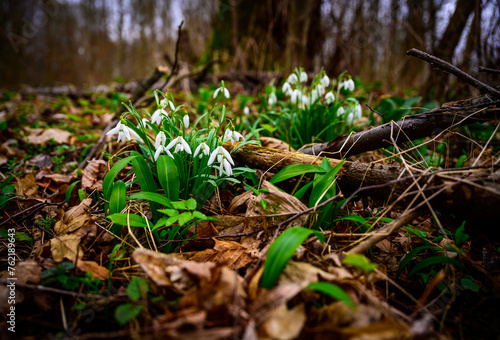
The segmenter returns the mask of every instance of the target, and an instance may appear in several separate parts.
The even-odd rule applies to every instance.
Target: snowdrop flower
[[[213,95],[214,100],[222,89],[222,91],[223,95],[228,99],[230,98],[230,94],[227,88],[225,88],[223,82],[222,85],[218,88],[215,91]]]
[[[207,165],[209,165],[213,164],[217,156],[217,160],[220,164],[221,170],[221,174],[220,172],[221,176],[223,172],[222,168],[224,170],[228,176],[231,176],[233,173],[231,166],[232,164],[234,167],[234,162],[228,151],[226,150],[221,146],[218,146],[212,153],[208,161]]]
[[[360,105],[358,102],[354,108],[354,119],[358,119],[361,118],[362,114],[362,110]]]
[[[328,105],[329,104],[330,104],[335,101],[335,97],[333,93],[333,91],[332,93],[331,91],[326,94],[325,99]],[[337,111],[337,115],[339,115],[338,112],[340,111]],[[339,110],[341,109],[340,107]]]
[[[329,86],[330,82],[330,81],[329,77],[325,74],[321,79],[320,81],[322,86],[326,88],[327,87]]]
[[[311,91],[311,103],[314,103],[317,99],[319,97],[319,93],[318,89],[315,89]]]
[[[168,113],[163,109],[157,109],[153,114],[151,118],[151,123],[161,125],[163,119],[168,117]]]
[[[187,129],[189,126],[190,121],[189,120],[189,115],[186,114],[185,116],[184,114],[183,121],[185,129]]]
[[[350,91],[353,91],[355,87],[354,81],[351,79],[348,80],[343,82],[342,81],[339,85],[340,90],[341,89],[343,88]]]
[[[164,132],[162,131],[160,131],[157,135],[155,141],[155,148],[158,149],[159,147],[164,145],[166,141],[166,136]]]
[[[268,101],[268,103],[270,106],[274,106],[277,102],[277,98],[275,93],[273,91],[269,96]]]
[[[292,92],[291,97],[291,102],[295,104],[297,101],[297,99],[301,96],[301,92],[297,89],[296,89]]]
[[[302,95],[302,104],[307,107],[310,105],[309,99],[306,95]]]
[[[180,136],[178,136],[169,143],[166,147],[167,150],[170,150],[175,144],[175,148],[173,152],[174,153],[176,153],[180,151],[184,151],[190,154],[192,153],[190,148],[186,141]]]
[[[224,139],[229,139],[232,145],[233,144],[239,141],[239,139],[243,139],[244,141],[244,138],[239,132],[235,131],[231,131],[230,129],[226,129],[224,136]]]
[[[292,75],[291,73],[287,79],[287,82],[290,84],[294,84],[298,83],[298,78],[296,74],[292,73]]]
[[[199,159],[200,157],[200,160],[203,156],[203,154],[208,155],[209,155],[210,149],[208,145],[204,142],[202,142],[195,150],[193,157],[195,157],[200,153]]]
[[[346,118],[346,122],[349,126],[350,125],[352,124],[354,119],[354,114],[352,110],[351,112],[349,112]]]
[[[345,109],[343,107],[339,107],[339,109],[337,111],[337,115],[338,117],[342,116],[345,112]]]
[[[140,121],[138,125],[137,124],[137,128],[140,129],[142,126],[147,129],[151,129],[151,128],[147,123],[150,121],[146,118],[142,118],[141,123]]]
[[[301,70],[300,75],[300,82],[304,83],[307,82],[308,78],[307,74],[306,72],[302,72]]]
[[[166,99],[164,99],[160,101],[160,105],[164,110],[168,105],[172,111],[175,111],[175,107],[172,101],[169,100],[165,98]]]
[[[249,115],[250,111],[251,110],[247,107],[249,106],[245,106],[243,110],[243,112],[245,115]]]
[[[283,84],[282,91],[283,93],[287,95],[291,95],[292,91],[290,83],[286,82]]]
[[[156,161],[162,152],[166,152],[168,156],[172,157],[170,158],[174,158],[174,157],[167,148],[163,145],[159,145],[156,149],[155,155],[154,156],[154,160]]]
[[[326,91],[325,90],[325,86],[321,85],[323,84],[318,84],[317,88],[318,96],[320,96],[324,95]]]
[[[123,141],[124,142],[127,140],[131,140],[131,136],[132,137],[139,139],[141,138],[130,128],[126,125],[124,124],[120,121],[113,129],[109,131],[106,135],[111,135],[118,134],[118,138],[117,142]]]

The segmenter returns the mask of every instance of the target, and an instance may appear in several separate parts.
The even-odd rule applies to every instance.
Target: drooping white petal
[[[249,110],[248,106],[245,106],[244,110],[243,108],[243,112],[246,116],[247,115],[250,113],[250,108]]]
[[[157,135],[155,141],[155,148],[158,149],[160,147],[164,146],[165,140],[166,142],[166,137],[163,131],[160,131]]]
[[[127,126],[128,132],[129,130],[131,136],[137,139],[141,139],[141,138],[132,128],[128,127]]]
[[[224,168],[226,173],[228,176],[232,176],[233,173],[232,170],[231,166],[227,159],[224,159],[222,164]]]
[[[239,132],[235,131],[233,131],[232,135],[232,139],[234,142],[238,142],[241,139],[245,140],[244,139],[244,138]]]
[[[335,97],[333,93],[333,91],[332,93],[331,91],[326,94],[325,99],[328,104],[330,104],[335,101]]]
[[[345,113],[345,109],[342,107],[340,107],[337,111],[337,116],[340,116],[344,114]]]
[[[297,75],[293,73],[290,76],[289,74],[288,80],[287,78],[288,83],[292,84],[296,84],[298,81]]]
[[[234,164],[234,162],[230,154],[226,149],[221,146],[218,148],[220,148],[223,155],[233,166]]]
[[[354,109],[354,119],[358,119],[361,118],[362,114],[362,110],[360,104],[359,106],[359,102],[358,105],[357,103]]]
[[[118,122],[116,126],[105,134],[108,135],[113,135],[119,133],[120,129],[121,129],[122,123],[120,122]]]
[[[161,153],[163,149],[163,146],[161,146],[157,148],[154,156],[154,160],[156,161]]]
[[[302,102],[305,106],[309,106],[310,102],[309,104],[309,98],[305,95],[303,95],[302,98]]]
[[[325,75],[321,78],[321,83],[325,88],[329,86],[330,82],[329,76]]]
[[[163,109],[158,109],[153,113],[151,122],[154,124],[156,124],[160,125],[162,122],[163,118],[168,116],[168,113]]]
[[[269,96],[268,101],[268,103],[270,106],[274,106],[277,102],[277,98],[275,93],[273,91]]]
[[[224,88],[224,96],[228,99],[230,98],[230,94],[227,88]]]
[[[301,96],[301,92],[297,89],[295,89],[292,94],[291,97],[291,102],[295,104],[296,103],[298,98]]]
[[[289,95],[293,92],[292,91],[290,83],[286,82],[283,84],[282,91],[283,93],[287,95]]]
[[[189,145],[184,139],[185,138],[180,137],[180,142],[182,146],[183,150],[184,151],[188,153],[188,154],[192,154],[192,152]]]
[[[207,165],[211,165],[215,160],[216,157],[218,153],[218,148],[216,148],[211,154],[208,161]]]
[[[189,126],[190,121],[189,120],[189,115],[184,115],[183,119],[184,127],[187,129]]]
[[[305,72],[301,72],[300,75],[300,82],[304,83],[307,82],[308,78],[307,73]]]
[[[177,137],[173,139],[166,147],[167,150],[171,149],[174,145],[176,145],[180,137]]]
[[[221,87],[220,87],[216,89],[213,95],[214,100],[216,98],[218,94],[221,89]]]
[[[224,135],[224,139],[231,139],[232,137],[232,131],[228,128],[227,130],[226,128]]]

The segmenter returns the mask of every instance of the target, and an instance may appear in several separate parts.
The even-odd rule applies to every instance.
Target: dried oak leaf
[[[38,128],[34,129],[26,128],[25,131],[28,132],[27,143],[34,145],[42,145],[46,144],[49,140],[53,139],[57,144],[66,144],[70,145],[74,144],[75,139],[71,133],[67,131],[56,128],[50,128],[46,129],[42,128]]]
[[[53,260],[57,262],[61,262],[65,258],[74,261],[78,253],[79,258],[83,257],[83,250],[78,248],[82,237],[75,235],[63,235],[61,236],[57,236],[51,239],[50,242],[51,249]]]
[[[92,278],[97,278],[101,280],[107,280],[109,275],[109,270],[106,268],[93,261],[88,261],[78,260],[76,263],[76,267],[80,270],[84,272],[90,272]]]
[[[80,228],[84,225],[89,221],[91,216],[88,211],[92,202],[92,198],[86,198],[77,206],[71,208],[66,212],[61,220],[57,221],[54,226],[54,230],[57,235],[62,235],[70,233]]]
[[[16,192],[17,195],[31,197],[39,197],[38,192],[38,186],[37,186],[35,177],[33,173],[28,174],[22,178],[16,178],[15,188]]]
[[[82,188],[90,190],[97,190],[102,191],[103,179],[107,172],[107,162],[103,160],[91,160],[88,164],[83,171],[82,176]]]
[[[282,305],[269,313],[267,318],[260,330],[263,334],[272,339],[284,340],[295,339],[298,337],[304,326],[307,318],[305,310],[304,304],[299,304],[291,309],[287,309],[286,305]]]
[[[215,245],[213,249],[208,249],[196,253],[190,260],[198,262],[206,262],[211,261],[226,266],[231,269],[237,269],[248,266],[255,258],[252,253],[248,252],[246,247],[243,246],[239,243],[232,241],[225,241],[214,239]]]

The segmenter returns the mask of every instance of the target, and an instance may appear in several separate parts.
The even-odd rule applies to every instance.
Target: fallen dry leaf
[[[91,160],[88,164],[83,171],[82,176],[82,188],[90,190],[97,190],[102,191],[103,179],[107,172],[107,162],[103,160]]]
[[[214,239],[215,244],[213,249],[208,249],[196,253],[190,260],[198,262],[206,262],[211,261],[226,266],[231,269],[237,269],[248,266],[255,258],[251,253],[247,252],[247,248],[236,242],[230,241],[225,241]]]
[[[27,128],[24,130],[28,133],[27,140],[28,143],[34,145],[42,145],[46,144],[49,140],[53,139],[57,144],[66,144],[70,145],[74,144],[75,139],[71,133],[67,131],[56,128],[49,128],[47,129],[43,128],[39,128],[33,129]]]
[[[28,260],[17,262],[15,266],[15,271],[17,279],[17,282],[23,284],[28,282],[33,283],[39,283],[41,280],[42,267],[35,261],[29,258]]]
[[[109,270],[106,268],[101,266],[95,262],[93,261],[87,261],[79,260],[77,261],[76,262],[76,267],[80,270],[86,273],[90,271],[92,279],[93,278],[97,278],[101,280],[107,280],[109,275]]]
[[[15,188],[16,192],[17,195],[31,197],[39,197],[38,192],[38,186],[37,186],[35,177],[33,173],[29,173],[24,177],[20,179],[16,178]]]
[[[271,312],[269,314],[261,329],[264,334],[274,339],[285,340],[294,339],[298,337],[304,326],[307,318],[306,316],[304,304],[299,304],[291,309],[287,309],[286,305],[282,305]]]
[[[58,184],[68,184],[75,180],[77,177],[73,175],[66,175],[54,173],[50,173],[46,171],[39,171],[41,172],[37,173],[36,178],[38,180],[49,179]]]
[[[90,214],[88,211],[92,202],[92,198],[86,198],[77,206],[71,208],[66,212],[61,220],[57,221],[54,226],[54,230],[57,235],[62,235],[70,233],[82,227],[86,222],[90,220]]]
[[[61,262],[65,258],[74,261],[78,253],[79,258],[83,257],[84,253],[82,249],[79,249],[79,245],[82,237],[75,235],[63,235],[61,236],[57,236],[51,239],[50,242],[51,249],[53,260],[57,262]]]

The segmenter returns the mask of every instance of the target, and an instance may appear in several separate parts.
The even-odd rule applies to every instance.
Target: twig
[[[21,287],[30,289],[50,292],[65,295],[82,298],[105,299],[106,297],[94,294],[83,293],[79,293],[75,292],[48,287],[40,285],[29,284],[16,282],[15,285]],[[4,279],[0,279],[0,285],[9,285],[12,281]]]
[[[484,72],[500,74],[500,70],[488,68],[480,66],[478,68],[479,72]]]
[[[439,68],[448,73],[455,75],[459,80],[472,86],[485,93],[488,93],[500,99],[500,91],[482,82],[466,73],[455,66],[439,58],[414,48],[407,51],[407,55],[416,57],[425,61]]]

